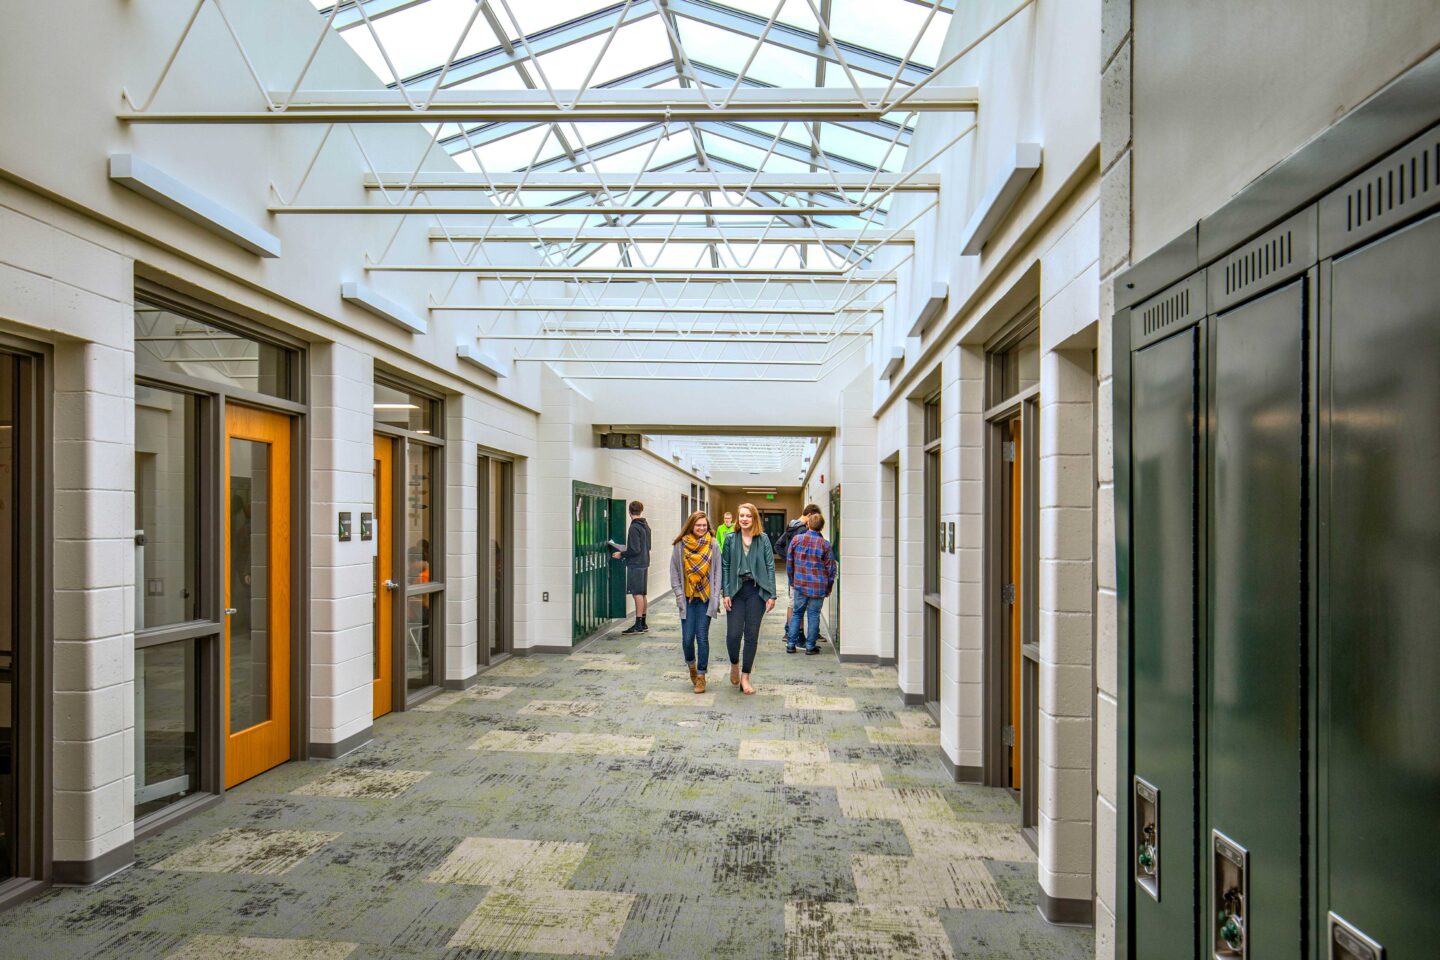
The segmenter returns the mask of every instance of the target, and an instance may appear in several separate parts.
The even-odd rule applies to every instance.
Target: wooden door
[[[226,786],[231,787],[291,758],[290,688],[291,524],[291,422],[287,416],[231,405],[226,412],[225,481],[225,585],[224,674],[225,678]]]
[[[373,716],[377,718],[392,711],[394,687],[394,615],[393,592],[396,587],[393,550],[393,488],[395,439],[377,434],[374,439],[374,518],[375,554],[373,562],[374,619],[373,624]]]
[[[1009,433],[1014,452],[1010,470],[1009,510],[1009,580],[1012,590],[1009,614],[1009,722],[1012,732],[1010,751],[1010,787],[1018,791],[1022,785],[1022,655],[1023,633],[1022,599],[1024,547],[1023,499],[1023,419],[1017,418],[1009,423]]]

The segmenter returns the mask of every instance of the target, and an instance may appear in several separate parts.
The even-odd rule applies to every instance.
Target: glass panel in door
[[[393,710],[394,592],[399,586],[395,578],[393,550],[393,510],[392,506],[395,442],[391,437],[376,435],[374,439],[374,544],[375,548],[373,582],[374,606],[373,649],[374,676],[373,683],[373,717],[379,717]]]
[[[225,728],[227,734],[226,783],[230,787],[290,758],[290,496],[290,422],[285,416],[231,405],[226,412],[226,491]]]

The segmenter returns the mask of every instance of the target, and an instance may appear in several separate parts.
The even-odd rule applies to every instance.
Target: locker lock
[[[1142,840],[1138,856],[1138,862],[1143,872],[1148,876],[1154,876],[1156,871],[1156,840],[1154,823],[1144,825],[1142,829]]]
[[[1234,953],[1243,953],[1244,939],[1244,908],[1243,895],[1238,888],[1232,888],[1225,892],[1219,919],[1219,936]]]

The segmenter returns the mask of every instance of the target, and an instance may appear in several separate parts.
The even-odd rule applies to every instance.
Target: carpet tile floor
[[[780,958],[787,960],[1078,960],[1094,953],[1090,930],[1049,926],[1038,916],[1035,856],[1016,827],[1018,807],[1003,791],[951,783],[941,762],[938,731],[924,710],[900,704],[893,669],[839,663],[827,644],[818,658],[784,654],[779,615],[766,617],[751,697],[729,684],[721,620],[714,623],[709,693],[690,693],[673,603],[657,603],[644,637],[595,641],[574,655],[515,658],[487,671],[469,691],[441,693],[417,709],[378,720],[374,742],[337,761],[292,762],[231,790],[222,804],[137,845],[136,865],[108,881],[88,888],[56,888],[0,916],[0,952],[6,959],[179,958],[183,960],[524,960],[543,957]]]

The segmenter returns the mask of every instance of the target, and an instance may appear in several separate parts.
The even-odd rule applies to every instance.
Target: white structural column
[[[537,453],[534,465],[533,492],[538,501],[529,505],[535,523],[528,540],[530,567],[540,573],[528,586],[527,602],[532,603],[529,636],[517,637],[516,649],[566,647],[571,645],[573,593],[573,479],[604,483],[602,479],[572,472],[572,455],[578,394],[547,366],[542,373],[542,415],[539,422]]]
[[[99,333],[109,324],[109,337],[125,342],[61,344],[54,350],[54,690],[55,784],[53,806],[54,856],[57,880],[90,882],[130,862],[126,852],[118,863],[105,863],[104,855],[126,848],[133,838],[134,763],[134,636],[135,608],[133,395],[134,359],[129,343],[133,320],[125,304],[88,297],[89,306],[96,308],[90,333]]]
[[[924,540],[923,411],[920,403],[901,399],[902,414],[899,475],[901,524],[900,607],[897,673],[901,692],[907,702],[916,702],[923,696],[924,572]]]
[[[842,393],[841,402],[837,477],[841,495],[841,532],[840,647],[843,658],[888,656],[889,643],[881,643],[882,626],[879,622],[882,584],[879,544],[879,483],[876,426],[871,407],[873,372],[868,366]],[[830,511],[829,503],[818,503],[825,515]],[[888,623],[883,634],[888,639]]]
[[[360,512],[374,512],[373,358],[348,346],[321,343],[310,350],[312,406],[311,411],[311,596],[310,741],[312,755],[331,758],[367,740],[373,719],[373,552],[377,541],[360,541]],[[337,536],[338,512],[351,512],[352,540],[342,543]]]
[[[1092,896],[1092,747],[1093,455],[1093,380],[1090,350],[1045,352],[1041,360],[1041,430],[1039,492],[1040,523],[1038,577],[1040,670],[1039,683],[1039,879],[1050,898],[1088,902]]]
[[[445,630],[446,644],[444,685],[461,688],[476,675],[478,668],[478,631],[479,605],[477,592],[479,547],[478,536],[478,438],[484,405],[479,398],[471,395],[453,394],[446,398],[446,505]]]

